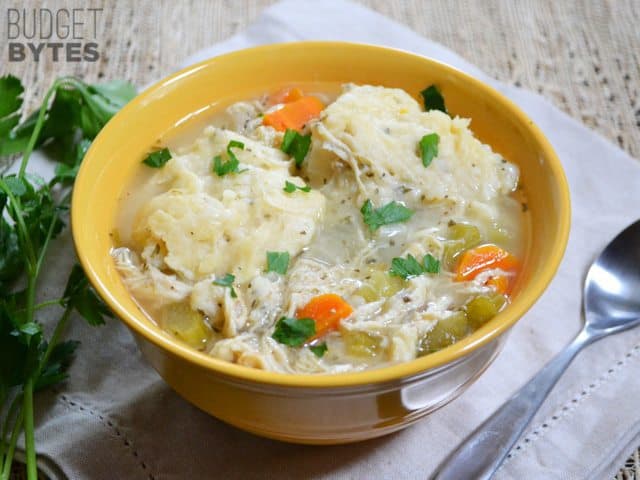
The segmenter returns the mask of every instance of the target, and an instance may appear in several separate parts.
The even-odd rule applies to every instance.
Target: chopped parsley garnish
[[[213,169],[216,174],[221,177],[230,173],[240,173],[245,170],[239,170],[239,160],[230,148],[238,148],[244,151],[244,143],[233,140],[232,139],[228,144],[226,149],[229,160],[224,162],[221,155],[217,155],[213,160],[214,164]]]
[[[424,167],[428,167],[432,161],[438,154],[439,137],[437,133],[434,133],[423,136],[420,141],[419,144],[422,160]]]
[[[293,142],[299,135],[297,131],[290,129],[286,129],[282,142],[281,147],[281,151],[286,152],[284,153],[289,153],[292,147]]]
[[[296,191],[297,190],[299,190],[303,192],[310,192],[311,188],[308,186],[301,187],[291,182],[287,181],[285,181],[285,186],[283,190],[288,193],[292,193]]]
[[[445,104],[444,99],[439,89],[434,85],[432,85],[420,92],[423,98],[424,107],[426,111],[433,110],[439,110],[443,112],[448,114]]]
[[[271,252],[267,252],[267,272],[275,272],[284,275],[286,274],[289,266],[290,256],[288,252],[273,252],[269,251]]]
[[[328,348],[326,343],[322,343],[317,345],[311,346],[309,348],[316,356],[320,358],[323,357],[326,352],[327,352]]]
[[[425,268],[426,273],[436,274],[440,272],[440,261],[434,257],[430,254],[426,254],[423,260],[423,264]]]
[[[277,323],[272,338],[281,343],[289,346],[296,347],[302,346],[304,343],[316,333],[315,322],[312,318],[305,318],[299,319],[282,316]]]
[[[224,277],[215,279],[212,283],[216,285],[230,288],[230,294],[232,298],[237,298],[237,295],[234,289],[233,284],[235,280],[235,276],[227,272]]]
[[[153,168],[161,168],[172,158],[170,151],[166,148],[150,153],[142,162],[146,165]]]
[[[401,277],[406,280],[407,279],[427,273],[435,274],[440,272],[440,261],[438,260],[430,254],[424,255],[422,263],[418,262],[418,260],[409,253],[406,259],[398,257],[393,258],[391,264],[390,275]]]
[[[280,149],[284,152],[294,157],[296,167],[300,168],[308,152],[311,142],[311,134],[305,135],[301,135],[296,131],[291,129],[286,129]]]
[[[402,222],[405,222],[410,219],[414,212],[400,203],[393,201],[379,208],[375,209],[371,201],[367,199],[361,208],[362,217],[364,221],[372,232],[384,225]]]

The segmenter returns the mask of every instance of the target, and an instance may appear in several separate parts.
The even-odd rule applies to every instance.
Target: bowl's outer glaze
[[[82,165],[75,186],[72,205],[72,229],[78,256],[92,284],[115,312],[133,332],[146,357],[171,386],[188,400],[223,420],[256,433],[285,440],[312,443],[336,443],[363,439],[394,431],[449,401],[483,370],[494,357],[506,331],[533,305],[555,274],[567,244],[570,222],[569,190],[560,162],[546,138],[526,115],[497,91],[449,66],[402,51],[367,45],[333,42],[302,42],[258,47],[217,57],[180,71],[143,92],[112,119],[94,141]],[[164,138],[199,112],[248,98],[283,85],[308,82],[366,83],[402,88],[418,98],[421,90],[434,83],[442,90],[450,114],[472,118],[471,128],[478,138],[521,167],[521,179],[527,193],[530,216],[530,237],[511,306],[470,336],[444,350],[410,362],[370,371],[336,375],[291,375],[266,372],[230,364],[197,352],[172,339],[145,317],[125,289],[109,255],[120,193],[141,166],[140,162],[152,147],[161,145]],[[439,390],[437,396],[424,393],[431,388]],[[422,399],[407,403],[406,396]],[[468,366],[461,368],[451,366],[460,362]]]

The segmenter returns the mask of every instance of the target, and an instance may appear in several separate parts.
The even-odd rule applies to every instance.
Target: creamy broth
[[[148,316],[171,335],[212,356],[251,367],[294,373],[319,373],[353,371],[405,361],[445,348],[478,328],[507,305],[528,240],[524,190],[518,184],[518,168],[473,137],[466,120],[435,111],[425,112],[413,98],[401,90],[380,87],[325,84],[296,86],[200,115],[160,142],[171,150],[171,159],[159,169],[143,165],[120,199],[114,259],[128,289]],[[318,117],[303,124],[293,143],[310,134],[310,145],[298,169],[294,151],[283,152],[284,132],[266,125],[298,100],[281,96],[294,93],[302,98],[317,97],[324,107]],[[437,153],[427,160],[420,142],[435,141]],[[222,172],[233,158],[239,161],[236,171]]]

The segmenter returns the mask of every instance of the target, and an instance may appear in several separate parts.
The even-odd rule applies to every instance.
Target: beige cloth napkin
[[[324,447],[295,446],[259,438],[226,425],[194,408],[171,391],[142,359],[128,331],[116,319],[96,331],[76,320],[69,335],[83,341],[69,382],[54,396],[41,396],[38,401],[37,440],[40,449],[73,479],[346,478],[425,479],[454,447],[571,339],[581,326],[581,285],[588,264],[611,237],[640,215],[640,164],[616,147],[566,116],[538,95],[496,82],[445,48],[366,8],[337,0],[313,3],[313,16],[304,2],[285,1],[268,8],[248,30],[191,58],[188,63],[227,51],[257,44],[308,39],[350,40],[398,47],[447,62],[493,85],[521,106],[549,137],[562,161],[570,183],[574,207],[570,243],[558,275],[537,305],[513,328],[505,349],[484,375],[458,399],[405,431],[379,439],[346,446]],[[495,477],[499,479],[579,479],[612,477],[634,446],[640,445],[640,330],[635,330],[601,341],[581,354],[558,384],[507,461]],[[51,297],[62,288],[59,272],[70,267],[73,248],[68,235],[60,239],[48,263],[44,293]],[[40,157],[40,167],[44,173],[51,167]]]

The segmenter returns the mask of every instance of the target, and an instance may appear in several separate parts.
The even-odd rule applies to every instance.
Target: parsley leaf
[[[79,345],[78,341],[69,340],[57,344],[52,348],[51,353],[39,376],[37,381],[34,386],[34,390],[41,390],[61,382],[67,379],[68,375],[67,371],[71,364],[76,350]]]
[[[269,251],[267,254],[267,272],[275,272],[284,275],[286,274],[289,266],[290,256],[288,252],[273,252]]]
[[[23,334],[27,337],[33,337],[42,333],[42,328],[38,323],[34,322],[28,322],[20,325],[17,330],[19,333]]]
[[[390,274],[405,279],[421,275],[423,272],[423,267],[410,253],[406,259],[396,257],[392,259]]]
[[[48,141],[72,143],[75,134],[80,131],[80,138],[93,139],[102,128],[120,108],[135,96],[135,88],[130,84],[122,81],[91,85],[71,77],[57,79],[52,89],[53,100],[49,106],[44,105],[45,110],[44,121],[36,142],[36,147]],[[36,111],[17,126],[4,138],[0,138],[0,155],[7,155],[24,151],[33,132],[38,122],[39,111]]]
[[[6,117],[0,116],[0,156],[25,152],[30,139],[37,125],[41,127],[35,144],[35,148],[47,143],[47,149],[53,158],[64,163],[75,160],[75,156],[72,152],[75,144],[82,139],[92,140],[102,128],[120,108],[135,96],[135,89],[131,84],[121,81],[90,85],[72,77],[64,77],[56,80],[46,96],[46,100],[40,108],[18,125],[19,113],[12,114]],[[13,96],[21,88],[17,79],[9,80],[4,76],[0,81],[0,98],[5,99],[5,94],[8,90]],[[5,100],[0,102],[6,110],[6,105],[17,106],[20,102],[9,103]],[[39,123],[40,109],[43,109],[43,121]],[[52,102],[47,101],[52,97]]]
[[[80,265],[75,264],[72,269],[65,288],[62,299],[62,305],[67,308],[72,307],[86,320],[89,325],[96,326],[101,325],[105,323],[103,316],[113,317],[112,313],[96,293],[89,283]]]
[[[234,140],[232,140],[228,143],[227,148],[227,152],[230,158],[234,159],[238,160],[237,159],[231,149],[233,147],[239,148],[243,151],[245,146],[242,142]]]
[[[430,254],[427,254],[423,259],[423,263],[426,273],[436,274],[440,272],[440,261],[434,257]]]
[[[432,85],[420,92],[423,98],[424,107],[426,111],[433,110],[439,110],[443,112],[448,114],[445,104],[444,99],[439,89],[434,85]]]
[[[272,338],[283,344],[294,347],[298,347],[304,344],[306,340],[312,337],[316,333],[315,322],[312,318],[297,319],[283,316],[277,322]]]
[[[281,145],[281,151],[286,152],[284,153],[289,153],[292,147],[292,144],[299,134],[296,130],[290,129],[287,128],[283,137]]]
[[[0,192],[6,189],[12,194],[15,201],[7,204],[6,212],[14,223],[13,227],[18,235],[18,245],[21,258],[33,260],[33,255],[48,244],[49,240],[56,237],[60,232],[64,225],[59,216],[64,205],[56,204],[53,198],[50,186],[37,176],[23,177],[8,176],[0,178]],[[16,225],[20,227],[20,231],[16,229]],[[21,233],[23,225],[25,230]],[[1,256],[5,252],[0,252]]]
[[[27,370],[29,351],[28,347],[24,341],[17,335],[16,327],[20,320],[13,313],[13,306],[9,300],[0,302],[0,390],[6,391],[15,386],[21,385],[29,374]]]
[[[147,157],[141,162],[146,165],[153,168],[162,168],[172,157],[170,152],[167,147],[153,152],[148,154]]]
[[[311,134],[301,135],[296,131],[291,129],[286,129],[280,149],[284,152],[294,157],[296,167],[300,168],[302,165],[310,147],[311,141]]]
[[[51,182],[51,186],[57,183],[69,183],[74,181],[79,169],[81,163],[91,144],[91,141],[87,139],[82,139],[80,142],[72,146],[69,152],[69,159],[67,162],[58,164],[55,169],[55,176]]]
[[[112,107],[113,113],[120,109],[136,96],[136,89],[131,83],[121,80],[112,80],[112,81],[96,84],[90,86],[91,91],[95,92],[110,103]]]
[[[217,155],[213,160],[214,162],[213,169],[216,174],[221,177],[229,173],[238,172],[238,164],[231,160],[224,162],[221,156]]]
[[[4,216],[0,216],[0,289],[4,290],[15,280],[20,276],[23,270],[24,260],[20,253],[20,248],[18,242],[18,235],[14,227],[8,223]],[[0,215],[3,209],[0,204]]]
[[[19,123],[20,115],[19,110],[23,102],[22,96],[24,89],[19,79],[11,75],[7,75],[0,78],[0,151],[4,136],[5,138],[13,128]]]
[[[3,178],[5,184],[9,189],[14,196],[19,197],[27,193],[27,189],[21,178],[14,176],[7,176]]]
[[[401,277],[406,280],[407,279],[421,275],[425,273],[439,273],[440,269],[440,262],[430,254],[424,256],[422,264],[416,260],[417,259],[410,254],[409,253],[406,259],[398,257],[393,258],[391,264],[390,275]]]
[[[0,117],[5,117],[18,111],[23,103],[22,96],[24,89],[19,79],[12,75],[7,75],[0,78]]]
[[[424,136],[420,139],[419,145],[421,152],[422,162],[424,167],[428,167],[432,161],[438,154],[439,137],[437,133],[433,133]]]
[[[237,298],[237,295],[234,289],[233,284],[235,280],[235,276],[227,272],[224,277],[214,280],[212,283],[219,286],[228,287],[230,288],[230,294],[232,298]]]
[[[228,144],[226,149],[229,159],[227,162],[223,162],[222,156],[218,155],[214,158],[214,164],[213,169],[216,174],[221,177],[229,173],[240,173],[245,170],[239,170],[239,160],[230,148],[236,147],[244,150],[244,145],[242,142],[231,140]]]
[[[291,182],[287,181],[285,181],[285,186],[283,190],[288,193],[292,193],[298,190],[302,191],[307,193],[311,191],[311,188],[308,186],[301,187]]]
[[[384,225],[402,222],[405,222],[410,219],[414,212],[400,203],[394,201],[390,202],[379,208],[374,209],[372,202],[370,200],[366,200],[361,209],[362,216],[365,224],[369,226],[370,231],[375,231],[379,228]]]
[[[320,358],[323,357],[326,352],[327,352],[328,348],[326,343],[322,343],[317,345],[311,346],[309,348],[316,356]]]

